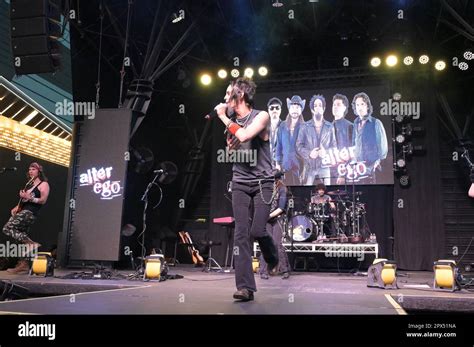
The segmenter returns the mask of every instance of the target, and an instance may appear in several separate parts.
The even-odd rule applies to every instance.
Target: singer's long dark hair
[[[231,82],[232,90],[231,98],[236,100],[240,97],[243,97],[244,101],[248,107],[253,107],[254,103],[254,97],[256,90],[256,84],[250,79],[245,77],[241,77],[236,80]]]

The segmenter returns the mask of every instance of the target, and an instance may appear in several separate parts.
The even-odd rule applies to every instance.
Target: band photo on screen
[[[311,92],[305,91],[290,95],[281,93],[271,96],[263,109],[267,109],[271,120],[271,135],[272,158],[275,169],[284,172],[284,183],[291,186],[314,185],[319,182],[329,185],[362,184],[393,184],[393,159],[391,139],[392,135],[391,115],[380,115],[381,103],[388,99],[388,88],[367,88],[359,93],[354,89],[343,89],[334,91],[322,91],[312,95]],[[257,105],[267,95],[258,95]],[[383,89],[387,94],[382,94]]]
[[[331,344],[433,344],[474,346],[473,321],[474,295],[474,0],[0,0],[0,347],[27,344],[89,345],[124,344],[224,344],[229,340],[238,345],[260,344],[315,345],[322,341]]]

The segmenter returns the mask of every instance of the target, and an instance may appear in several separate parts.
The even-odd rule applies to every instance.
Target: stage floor
[[[366,276],[344,273],[294,272],[287,281],[276,275],[265,281],[256,276],[258,291],[253,302],[235,302],[231,296],[235,290],[233,273],[207,273],[191,266],[181,265],[170,269],[170,274],[183,275],[182,279],[170,279],[160,282],[146,282],[121,279],[117,280],[99,279],[70,279],[31,277],[27,275],[11,275],[4,271],[0,273],[0,280],[27,288],[38,297],[27,299],[0,302],[0,314],[317,314],[347,314],[394,315],[427,312],[474,312],[474,293],[462,290],[454,293],[434,291],[431,289],[433,274],[429,272],[401,272],[398,281],[400,289],[386,290],[366,287]],[[55,276],[63,276],[78,270],[57,270]],[[127,275],[131,272],[120,272]]]

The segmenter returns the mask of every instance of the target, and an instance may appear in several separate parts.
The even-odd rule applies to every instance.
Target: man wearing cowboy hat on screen
[[[284,181],[287,186],[300,185],[300,161],[297,155],[296,148],[296,143],[300,130],[304,123],[302,113],[305,106],[305,100],[302,100],[300,96],[295,95],[291,99],[287,99],[288,114],[285,121],[280,124],[277,137],[277,143],[275,156],[276,160],[276,169],[285,172],[285,179]]]
[[[327,150],[336,146],[334,131],[332,124],[324,119],[324,112],[326,108],[326,102],[324,96],[320,95],[314,95],[310,101],[310,108],[313,116],[312,119],[305,123],[301,130],[297,140],[296,148],[299,155],[304,161],[304,173],[305,171],[303,185],[313,185],[317,181],[322,182],[326,185],[330,185],[330,167],[322,167],[322,158],[326,153]]]

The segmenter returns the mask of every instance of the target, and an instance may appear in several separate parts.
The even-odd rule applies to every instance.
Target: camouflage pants
[[[10,218],[3,228],[3,233],[8,236],[9,236],[19,242],[23,243],[26,241],[30,240],[28,235],[28,231],[31,225],[35,222],[36,218],[32,212],[28,210],[22,210],[15,215]]]

